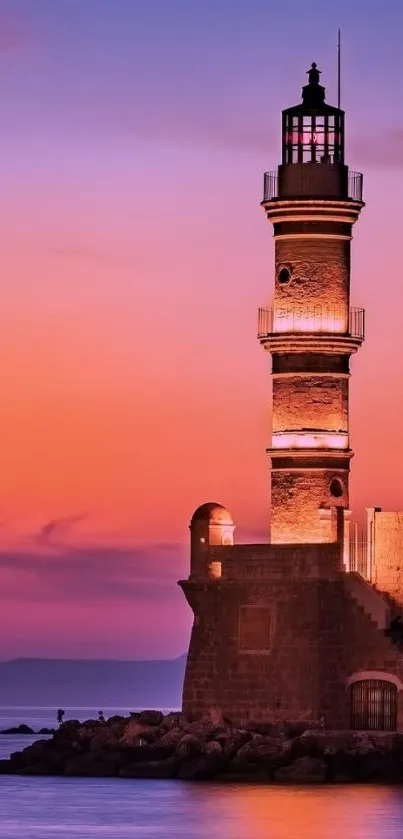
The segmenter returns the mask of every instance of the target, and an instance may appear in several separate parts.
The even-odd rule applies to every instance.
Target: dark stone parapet
[[[22,751],[12,754],[9,760],[0,760],[0,774],[73,776],[80,777],[170,778],[185,780],[250,781],[289,783],[385,782],[403,783],[403,732],[383,732],[324,731],[313,722],[251,723],[243,728],[234,728],[231,724],[204,719],[192,721],[177,713],[164,715],[156,710],[132,715],[128,718],[115,716],[104,722],[90,720],[83,723],[73,720],[63,723],[50,739],[36,741]]]

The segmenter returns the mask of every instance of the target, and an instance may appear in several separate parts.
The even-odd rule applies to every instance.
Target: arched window
[[[350,687],[351,707],[351,728],[358,730],[369,730],[392,731],[397,729],[397,699],[398,693],[397,686],[392,682],[379,679],[367,679],[353,682]]]

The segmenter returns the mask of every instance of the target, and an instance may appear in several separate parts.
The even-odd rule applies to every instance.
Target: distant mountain
[[[0,663],[0,706],[106,707],[151,708],[180,708],[186,655],[173,660],[129,661],[46,659],[17,659]]]

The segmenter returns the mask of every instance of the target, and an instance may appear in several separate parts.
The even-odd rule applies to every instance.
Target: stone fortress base
[[[372,572],[377,580],[394,581],[394,597],[376,587],[355,571],[347,571],[344,563],[345,547],[342,508],[332,511],[330,524],[337,539],[326,543],[242,545],[233,545],[234,524],[227,510],[216,503],[206,503],[196,510],[191,522],[191,574],[180,583],[194,616],[183,694],[183,711],[188,715],[203,716],[215,710],[238,726],[253,721],[311,720],[328,729],[369,729],[392,730],[403,727],[403,655],[399,633],[388,632],[391,622],[403,606],[403,584],[399,584],[398,548],[403,540],[403,517],[374,510],[369,511],[368,527],[373,535],[368,544]],[[395,529],[387,528],[387,517],[395,516]]]

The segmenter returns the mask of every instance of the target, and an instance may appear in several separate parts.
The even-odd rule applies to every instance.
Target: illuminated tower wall
[[[259,341],[271,353],[273,387],[271,457],[271,541],[277,543],[329,541],[333,538],[329,522],[329,509],[335,506],[349,507],[349,470],[352,453],[349,437],[349,391],[350,357],[361,345],[364,335],[364,312],[350,307],[350,253],[353,225],[362,209],[362,174],[350,172],[344,161],[344,112],[325,103],[325,89],[319,84],[319,72],[314,63],[309,73],[309,83],[303,88],[301,104],[284,111],[282,117],[282,162],[276,173],[265,173],[263,206],[273,227],[275,246],[275,280],[272,304],[259,310]]]

